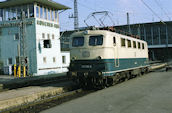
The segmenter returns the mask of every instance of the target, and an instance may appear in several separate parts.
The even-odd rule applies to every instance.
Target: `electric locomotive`
[[[71,62],[69,68],[68,76],[72,77],[73,80],[83,87],[88,86],[98,87],[102,87],[115,84],[125,79],[125,80],[144,73],[148,70],[148,47],[146,42],[145,41],[128,36],[106,30],[87,30],[83,31],[79,31],[72,34],[70,40],[70,44]]]

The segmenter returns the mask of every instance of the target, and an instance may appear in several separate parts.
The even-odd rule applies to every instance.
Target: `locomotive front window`
[[[103,35],[100,35],[96,36],[90,36],[89,39],[89,45],[92,46],[102,45],[103,43]]]
[[[84,37],[74,37],[72,42],[72,46],[75,47],[83,46],[84,44]]]

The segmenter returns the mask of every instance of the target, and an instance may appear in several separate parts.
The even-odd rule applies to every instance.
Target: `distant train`
[[[68,75],[73,78],[73,80],[79,84],[83,87],[88,86],[99,87],[103,87],[115,84],[123,80],[129,79],[138,75],[143,74],[147,71],[148,71],[148,47],[146,42],[142,40],[120,34],[106,30],[86,30],[84,31],[79,31],[72,34],[70,40],[71,38],[70,43],[71,63],[70,63]]]

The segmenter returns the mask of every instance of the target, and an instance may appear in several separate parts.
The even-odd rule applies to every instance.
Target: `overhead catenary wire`
[[[148,5],[142,0],[139,0],[153,13],[153,14],[160,19],[160,21],[164,23],[161,17]]]
[[[171,19],[164,9],[161,5],[157,0],[154,0],[157,5],[159,6],[162,11],[167,17],[170,21]]]
[[[93,11],[97,11],[96,10],[83,4],[79,2],[78,3],[79,5],[88,9]],[[69,0],[72,2],[73,2],[73,0]]]

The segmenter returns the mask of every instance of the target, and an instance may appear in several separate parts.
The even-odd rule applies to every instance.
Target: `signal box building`
[[[28,71],[29,74],[38,75],[42,75],[56,73],[60,73],[67,70],[66,66],[67,67],[69,63],[69,53],[61,53],[60,42],[59,19],[58,10],[65,10],[69,8],[53,1],[49,0],[8,0],[0,3],[0,64],[1,68],[7,66],[16,64],[18,65],[24,57],[24,61],[27,65]]]

